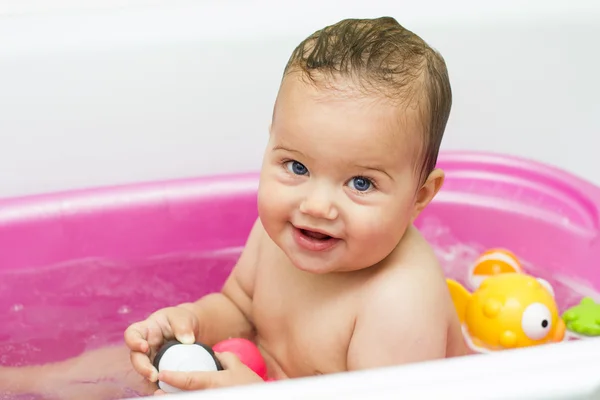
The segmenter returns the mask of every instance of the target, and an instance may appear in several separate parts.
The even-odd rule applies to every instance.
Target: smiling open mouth
[[[301,233],[309,238],[320,241],[325,241],[330,239],[334,239],[331,236],[323,234],[318,232],[306,230],[304,229],[300,229]]]
[[[294,233],[293,235],[296,242],[300,247],[310,251],[319,251],[317,252],[328,250],[334,248],[339,241],[340,243],[340,239],[330,236],[326,234],[314,231],[294,227],[293,231]]]

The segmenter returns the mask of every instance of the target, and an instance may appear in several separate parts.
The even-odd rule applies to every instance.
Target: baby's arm
[[[207,295],[193,303],[182,305],[191,309],[197,316],[200,323],[198,339],[211,346],[220,341],[233,337],[253,339],[255,333],[253,323],[250,317],[252,309],[252,301],[256,268],[256,262],[263,233],[262,227],[258,219],[254,225],[249,236],[244,249],[237,263],[220,292]]]
[[[254,281],[256,274],[256,261],[262,240],[263,230],[258,219],[253,226],[243,251],[236,265],[227,279],[221,292],[210,294],[193,303],[182,305],[184,307],[188,307],[195,312],[200,322],[199,339],[211,346],[222,340],[234,337],[253,339],[254,335],[254,325],[250,318],[252,311],[252,298],[254,290]]]
[[[378,281],[367,289],[366,300],[359,311],[348,351],[347,366],[349,371],[396,365],[442,358],[446,355],[447,334],[449,323],[446,289],[443,280],[436,276],[424,279],[423,275],[428,273],[413,271],[419,277],[404,276],[400,279],[392,277],[379,277]]]
[[[125,332],[125,341],[131,352],[131,362],[136,371],[154,383],[157,379],[157,372],[150,361],[164,341],[174,338],[184,343],[199,341],[211,346],[220,341],[232,337],[238,337],[252,339],[254,335],[254,327],[250,318],[257,257],[263,237],[263,229],[258,219],[254,225],[241,255],[221,291],[205,296],[193,303],[187,303],[159,310],[144,320],[131,325]]]

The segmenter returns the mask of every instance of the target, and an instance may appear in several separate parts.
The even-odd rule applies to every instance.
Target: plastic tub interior
[[[0,328],[1,365],[25,365],[62,360],[92,349],[121,341],[125,327],[161,307],[195,299],[211,291],[219,290],[257,215],[256,206],[257,174],[206,177],[91,189],[0,200]],[[446,181],[439,195],[419,218],[417,224],[438,249],[462,254],[460,269],[480,250],[499,246],[511,249],[541,274],[545,273],[591,293],[600,290],[600,243],[598,239],[600,189],[561,170],[527,160],[495,154],[464,152],[441,153],[438,165],[446,171]],[[529,349],[369,371],[266,384],[255,387],[184,394],[181,398],[218,398],[232,394],[282,395],[286,398],[304,398],[318,394],[350,398],[368,398],[374,395],[423,395],[462,394],[463,398],[494,398],[490,387],[504,386],[500,398],[575,398],[587,395],[600,384],[600,341],[592,339]]]

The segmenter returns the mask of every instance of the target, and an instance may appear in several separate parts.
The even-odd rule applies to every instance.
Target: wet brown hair
[[[450,112],[452,101],[452,95],[447,68],[443,57],[418,36],[400,25],[393,17],[383,17],[375,19],[346,19],[317,31],[300,43],[293,52],[284,70],[284,79],[289,73],[299,71],[314,84],[327,84],[332,82],[331,78],[341,77],[351,79],[353,84],[366,94],[376,94],[383,95],[399,104],[419,106],[423,115],[422,122],[424,129],[419,165],[416,166],[423,181],[435,167],[440,146]]]

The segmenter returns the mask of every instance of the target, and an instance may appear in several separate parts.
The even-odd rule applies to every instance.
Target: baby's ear
[[[414,221],[422,211],[431,201],[439,191],[443,184],[445,175],[441,169],[435,169],[430,173],[425,182],[421,187],[417,193],[416,198],[415,204],[413,212],[413,216],[412,220]]]

